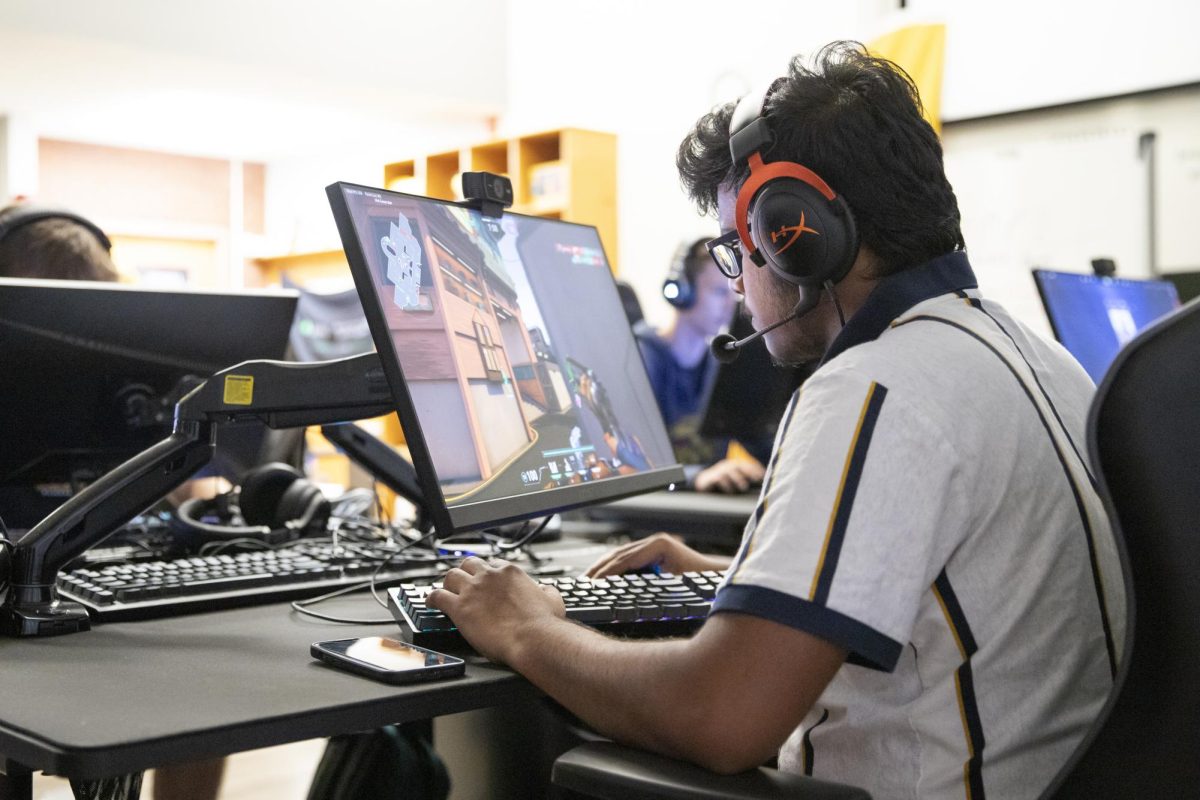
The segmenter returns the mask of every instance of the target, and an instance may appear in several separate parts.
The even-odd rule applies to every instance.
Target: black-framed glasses
[[[732,230],[714,239],[707,241],[705,245],[710,255],[722,274],[731,279],[739,277],[742,271],[740,240],[737,230]]]

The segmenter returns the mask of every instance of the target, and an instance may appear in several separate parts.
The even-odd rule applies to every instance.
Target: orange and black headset
[[[90,231],[107,252],[112,250],[111,242],[105,233],[95,224],[83,217],[68,211],[29,204],[20,204],[0,213],[0,242],[18,229],[45,219],[61,219],[76,223]]]
[[[835,284],[845,277],[857,256],[859,245],[856,223],[848,205],[822,178],[809,168],[791,161],[764,161],[776,140],[766,106],[772,89],[742,97],[734,111],[730,125],[730,149],[734,163],[747,162],[751,173],[738,192],[735,209],[736,226],[743,252],[758,266],[767,266],[775,276],[798,287],[814,289]]]

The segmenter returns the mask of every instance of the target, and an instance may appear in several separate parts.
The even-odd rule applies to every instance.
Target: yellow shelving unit
[[[386,164],[384,168],[384,186],[389,189],[450,200],[459,200],[459,174],[464,171],[487,171],[508,176],[514,181],[514,212],[593,225],[597,228],[612,268],[616,273],[618,243],[616,197],[617,153],[615,134],[577,129],[561,129],[493,141]]]

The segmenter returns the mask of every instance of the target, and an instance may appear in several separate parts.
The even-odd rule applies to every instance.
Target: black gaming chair
[[[1129,605],[1128,631],[1117,684],[1100,718],[1045,795],[1060,798],[1200,797],[1200,303],[1198,299],[1147,329],[1122,350],[1099,387],[1088,418],[1088,450],[1120,546]]]
[[[1200,797],[1200,303],[1198,299],[1141,333],[1121,352],[1098,389],[1088,419],[1088,450],[1116,535],[1128,601],[1127,631],[1118,677],[1107,704],[1079,747],[1046,790],[1042,798]],[[580,745],[559,758],[554,767],[553,782],[575,794],[609,800],[646,800],[661,798],[741,798],[757,800],[804,798],[837,800],[868,796],[859,790],[761,768],[733,776],[718,776],[691,765],[605,742]]]

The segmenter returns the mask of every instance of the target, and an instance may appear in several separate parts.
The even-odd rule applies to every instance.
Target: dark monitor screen
[[[327,189],[348,259],[422,484],[438,531],[465,530],[544,514],[666,486],[682,479],[596,230],[589,226],[507,213],[497,220],[452,203],[342,183]]]
[[[1080,363],[1096,383],[1100,382],[1119,350],[1143,328],[1180,305],[1175,285],[1163,280],[1137,280],[1102,277],[1037,269],[1033,271],[1035,280],[1055,336]]]
[[[761,459],[763,451],[769,452],[777,429],[791,396],[811,372],[811,367],[775,366],[764,343],[758,342],[741,349],[737,358],[732,362],[720,364],[706,400],[700,430],[702,436],[715,439],[733,439],[743,444],[752,454]],[[739,340],[754,333],[753,325],[743,314],[737,313],[728,332]]]
[[[352,288],[332,293],[313,291],[292,282],[285,275],[282,282],[284,288],[296,290],[299,295],[289,340],[293,356],[297,361],[308,362],[339,359],[373,351],[374,345],[357,291]]]
[[[175,401],[214,372],[246,360],[283,358],[296,302],[295,293],[167,291],[96,282],[0,279],[0,504],[0,514],[14,528],[18,517],[33,511],[35,522],[89,481],[170,434]],[[225,426],[219,430],[212,471],[234,480],[257,461],[264,430],[260,424]]]
[[[1181,303],[1186,303],[1200,296],[1200,271],[1196,270],[1183,271],[1164,274],[1162,277],[1174,284],[1178,292]]]

